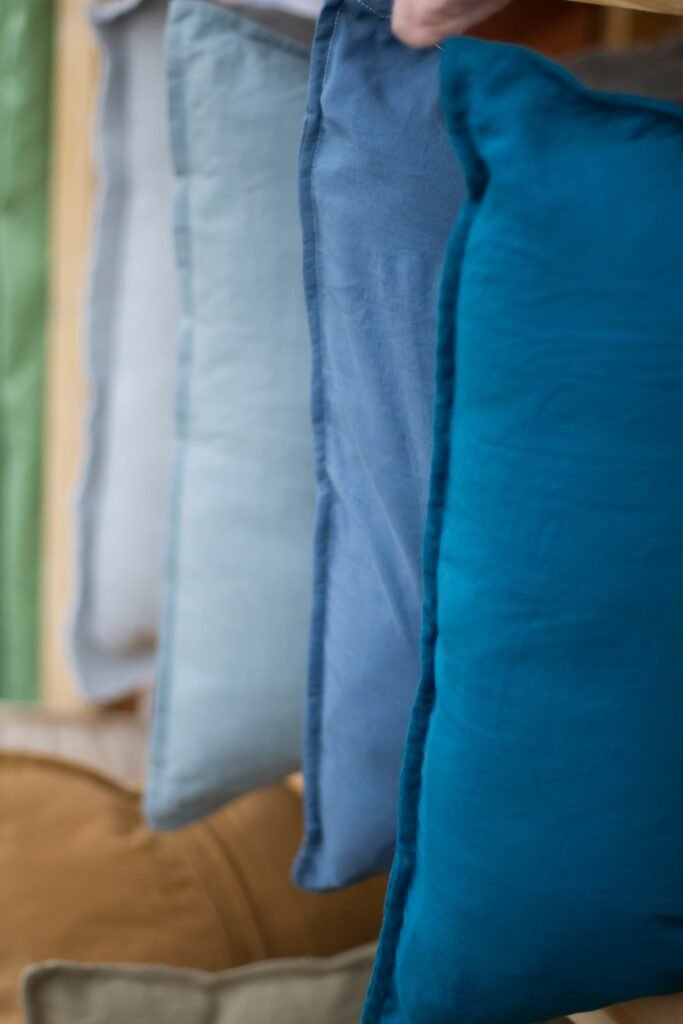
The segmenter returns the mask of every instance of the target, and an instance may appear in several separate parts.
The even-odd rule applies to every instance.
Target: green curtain
[[[0,0],[0,698],[30,700],[38,694],[38,645],[42,411],[47,252],[47,211],[52,25],[52,0]]]

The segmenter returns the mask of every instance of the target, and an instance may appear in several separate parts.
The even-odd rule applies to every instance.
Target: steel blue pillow
[[[165,594],[146,813],[156,827],[176,827],[204,815],[241,792],[272,781],[299,767],[311,592],[314,497],[313,458],[310,425],[310,349],[301,272],[301,244],[297,200],[298,147],[305,111],[309,50],[252,23],[229,9],[199,0],[171,0],[167,38],[171,137],[176,179],[176,230],[181,312],[177,410]]]
[[[301,164],[306,286],[314,350],[313,408],[318,487],[315,575],[305,759],[307,837],[296,868],[296,881],[312,890],[340,886],[389,867],[393,852],[400,763],[411,706],[419,683],[419,631],[421,600],[421,546],[430,462],[437,293],[447,236],[464,193],[464,182],[448,140],[438,101],[438,50],[416,52],[401,45],[391,34],[387,0],[369,5],[362,0],[328,0],[319,19],[313,53],[310,93]]]
[[[378,962],[364,1017],[365,1024],[522,1024],[644,996],[683,990],[683,742],[683,269],[679,255],[683,228],[683,111],[663,103],[588,91],[564,71],[528,51],[469,40],[446,43],[443,61],[443,100],[453,140],[466,168],[470,197],[449,245],[442,291],[433,472],[426,536],[422,682],[409,733],[400,807],[399,837]]]

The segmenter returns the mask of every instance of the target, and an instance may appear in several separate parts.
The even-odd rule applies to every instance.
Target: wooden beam
[[[70,708],[80,703],[67,653],[65,630],[73,602],[74,533],[73,526],[73,506],[83,450],[82,438],[85,404],[85,382],[83,376],[82,325],[86,263],[90,238],[94,175],[91,153],[91,133],[98,76],[97,54],[89,27],[85,21],[83,0],[57,0],[56,17],[51,199],[51,302],[47,352],[46,443],[44,506],[41,682],[43,702],[54,707]]]
[[[578,0],[578,2],[586,2],[614,8],[648,12],[667,15],[683,16],[683,0]]]

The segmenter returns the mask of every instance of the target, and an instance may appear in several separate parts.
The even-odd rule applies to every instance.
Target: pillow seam
[[[168,538],[164,574],[165,598],[159,633],[158,679],[154,698],[149,779],[145,794],[145,815],[159,828],[166,812],[159,813],[159,806],[164,804],[167,763],[169,708],[172,696],[175,663],[172,654],[176,629],[178,564],[180,543],[180,513],[182,486],[186,463],[186,439],[181,435],[190,410],[190,372],[194,356],[195,337],[192,304],[194,289],[191,239],[187,226],[190,216],[192,175],[188,171],[187,119],[188,113],[183,61],[171,55],[170,38],[174,28],[174,12],[172,7],[166,29],[166,85],[170,104],[171,83],[172,75],[179,101],[180,125],[174,132],[171,121],[171,146],[174,176],[174,225],[177,273],[180,273],[181,253],[185,258],[188,275],[188,286],[184,297],[181,290],[177,368],[185,363],[186,372],[179,375],[175,399],[174,448],[171,493],[168,509]],[[178,208],[181,202],[185,227],[182,247],[179,246]],[[183,329],[190,325],[183,345]],[[178,180],[182,181],[182,193],[178,194]],[[184,171],[179,174],[179,164],[184,165]]]
[[[398,830],[395,862],[391,874],[379,949],[363,1015],[363,1024],[380,1022],[393,996],[396,961],[406,906],[415,873],[423,760],[435,699],[435,649],[438,638],[438,593],[437,578],[445,502],[450,481],[449,465],[451,446],[450,430],[455,406],[457,326],[456,322],[463,256],[479,203],[470,198],[466,202],[449,241],[448,252],[459,256],[456,272],[444,277],[441,284],[440,319],[448,318],[448,327],[440,337],[437,367],[437,381],[442,386],[437,391],[435,410],[433,457],[430,484],[429,510],[424,542],[423,573],[424,589],[422,637],[421,641],[423,672],[408,735],[401,777]],[[453,299],[446,298],[449,289],[456,290]],[[444,385],[448,388],[445,397],[438,396]]]
[[[338,25],[346,0],[340,0],[334,17],[320,77],[311,80],[311,88],[315,90],[315,109],[309,112],[310,127],[305,128],[301,151],[300,209],[304,239],[304,266],[305,288],[313,354],[311,416],[314,434],[315,471],[318,490],[314,546],[314,601],[310,620],[309,663],[307,697],[310,705],[307,718],[304,760],[306,824],[306,834],[294,868],[294,878],[302,887],[313,886],[314,862],[323,845],[319,779],[322,732],[321,722],[324,697],[324,636],[328,599],[329,575],[327,552],[331,516],[332,496],[327,469],[327,398],[324,380],[324,343],[320,310],[319,228],[313,189],[313,181],[323,130],[322,94],[324,90]],[[321,16],[319,26],[328,24],[333,10],[328,7]]]

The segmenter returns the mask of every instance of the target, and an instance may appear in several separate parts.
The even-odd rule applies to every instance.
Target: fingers
[[[450,37],[459,35],[491,14],[505,6],[508,0],[395,0],[392,17],[392,28],[396,36],[407,45],[418,48],[423,48],[437,44]]]
[[[437,17],[432,24],[432,19],[434,0],[395,0],[392,15],[392,29],[395,35],[403,42],[410,46],[418,48],[425,48],[435,44],[445,37],[439,34],[442,29],[441,19]]]

